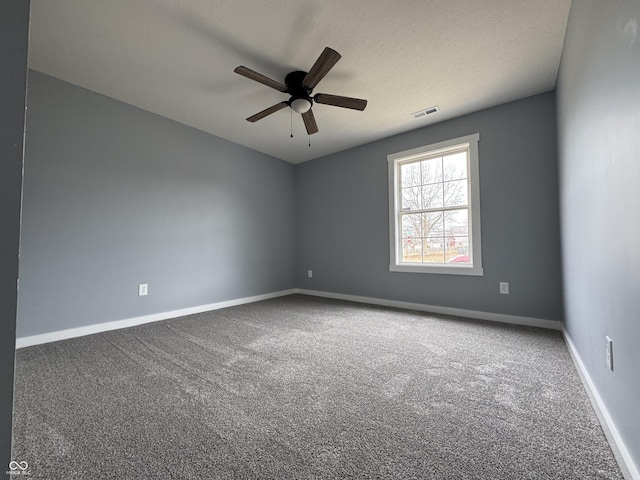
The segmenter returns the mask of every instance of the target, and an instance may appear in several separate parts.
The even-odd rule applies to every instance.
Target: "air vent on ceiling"
[[[438,106],[434,106],[414,113],[411,115],[415,118],[421,118],[430,115],[434,114],[440,111],[440,109]]]

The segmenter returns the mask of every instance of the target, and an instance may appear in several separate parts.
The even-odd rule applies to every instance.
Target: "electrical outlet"
[[[148,284],[139,284],[138,287],[138,295],[141,296],[147,296],[148,294]]]
[[[606,344],[606,359],[607,367],[612,371],[614,370],[613,359],[613,343],[611,338],[607,336],[605,336]]]
[[[499,285],[499,290],[500,294],[509,294],[509,283],[507,282],[500,282]]]
[[[313,276],[313,272],[312,270],[308,270],[308,278],[312,278]]]

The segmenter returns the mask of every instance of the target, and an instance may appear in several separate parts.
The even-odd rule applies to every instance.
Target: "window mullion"
[[[403,210],[399,211],[400,216],[401,215],[413,214],[428,213],[441,212],[458,210],[465,209],[469,210],[470,206],[467,204],[462,204],[464,205],[459,205],[447,207],[442,207],[426,209],[410,210]]]

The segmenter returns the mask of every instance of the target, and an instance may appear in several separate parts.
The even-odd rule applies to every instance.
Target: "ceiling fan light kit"
[[[312,105],[311,101],[307,98],[296,98],[290,101],[290,107],[296,112],[301,114],[305,113],[311,109]]]
[[[311,97],[313,89],[322,80],[341,57],[339,53],[327,46],[308,72],[300,71],[290,72],[285,78],[284,84],[252,70],[244,66],[237,67],[234,72],[291,96],[289,100],[281,102],[246,119],[250,122],[255,122],[288,106],[294,111],[301,114],[308,134],[310,135],[319,132],[312,109],[313,103],[323,104],[363,111],[367,104],[367,100],[320,93]]]

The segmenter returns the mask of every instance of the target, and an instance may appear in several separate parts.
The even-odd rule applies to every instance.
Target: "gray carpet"
[[[31,478],[61,479],[190,478],[217,479],[327,479],[350,478],[433,479],[622,479],[621,475],[559,332],[494,324],[297,295],[19,350],[16,366],[13,460],[28,461]]]

